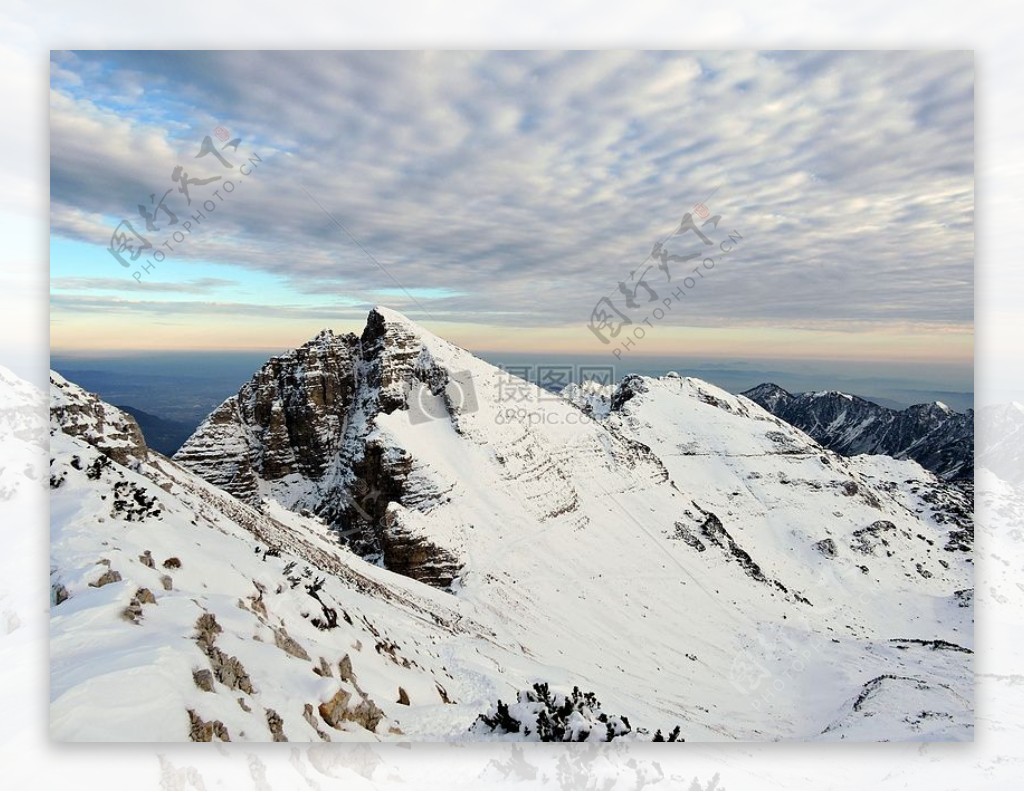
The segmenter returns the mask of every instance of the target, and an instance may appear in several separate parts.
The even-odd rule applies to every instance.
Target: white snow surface
[[[153,453],[131,470],[112,461],[91,478],[90,466],[103,453],[58,423],[52,427],[51,475],[63,479],[51,492],[52,584],[71,595],[52,610],[51,734],[59,740],[188,740],[190,711],[224,724],[233,740],[271,740],[266,709],[276,711],[290,740],[477,740],[474,718],[537,680],[565,693],[575,685],[597,694],[605,712],[627,716],[635,726],[667,731],[679,724],[686,740],[971,740],[973,609],[961,605],[973,585],[970,551],[946,549],[953,527],[935,504],[956,493],[914,463],[881,457],[841,458],[748,400],[691,377],[628,377],[614,393],[597,388],[554,396],[526,384],[525,413],[509,418],[498,395],[508,375],[386,309],[377,309],[387,324],[418,340],[418,368],[439,367],[472,381],[474,408],[454,406],[406,381],[440,419],[414,422],[408,410],[338,417],[365,437],[412,460],[413,500],[388,506],[392,528],[421,536],[458,557],[462,572],[449,591],[437,590],[369,563],[342,548],[319,521],[288,511],[303,498],[273,499],[278,492],[316,492],[311,482],[260,484],[269,499],[262,513]],[[198,689],[192,674],[211,665],[194,638],[197,618],[213,613],[222,629],[216,647],[241,661],[252,680],[253,694],[215,683],[213,693]],[[371,699],[384,713],[373,732],[350,722],[337,729],[305,715],[341,690]],[[113,507],[116,485],[158,505],[131,521]],[[324,614],[305,586],[322,577],[321,599],[339,613],[339,626],[322,631],[311,622]],[[156,595],[136,623],[121,617],[140,587]],[[274,644],[282,627],[311,658],[297,659]],[[53,405],[85,396],[54,375]],[[348,654],[358,687],[338,679],[338,662]],[[121,581],[91,587],[108,569],[119,572]],[[101,411],[117,427],[117,409],[105,404]],[[313,673],[322,656],[333,676]],[[180,559],[180,569],[161,568],[170,556]],[[396,703],[401,685],[411,705]]]

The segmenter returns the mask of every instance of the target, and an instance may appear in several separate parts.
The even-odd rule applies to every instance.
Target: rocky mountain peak
[[[384,560],[412,576],[423,575],[446,586],[454,574],[437,566],[440,551],[404,537],[386,536],[387,504],[402,499],[411,465],[400,449],[386,449],[374,438],[375,418],[409,408],[409,400],[444,394],[462,352],[394,311],[378,306],[370,311],[361,334],[336,334],[328,329],[294,350],[272,358],[235,394],[219,406],[175,454],[175,460],[198,475],[254,506],[269,497],[292,509],[312,511],[342,533],[362,554],[390,556]]]
[[[237,393],[215,409],[175,454],[176,460],[216,485],[253,505],[264,496],[258,481],[283,479],[289,476],[318,477],[323,474],[329,457],[341,447],[356,388],[359,339],[353,334],[337,335],[326,329],[300,347],[270,358]]]
[[[764,383],[746,391],[742,394],[759,404],[773,413],[781,405],[787,404],[794,398],[792,394],[780,386],[774,383]]]

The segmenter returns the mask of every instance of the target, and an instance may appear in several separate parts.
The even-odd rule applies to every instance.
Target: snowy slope
[[[346,337],[343,355],[324,333],[270,377],[265,370],[200,428],[175,458],[213,481],[222,482],[240,468],[236,442],[220,460],[217,451],[224,438],[259,438],[241,464],[253,475],[248,490],[292,508],[312,510],[349,536],[355,549],[382,566],[451,591],[458,610],[519,647],[517,659],[500,661],[479,691],[507,698],[534,678],[595,691],[610,710],[662,728],[680,722],[688,739],[804,739],[864,736],[853,708],[865,686],[886,675],[915,680],[891,695],[905,702],[919,696],[936,715],[925,723],[891,717],[875,739],[969,738],[971,615],[971,508],[967,493],[944,484],[914,463],[879,457],[841,458],[744,398],[690,378],[628,378],[612,393],[583,393],[586,410],[520,382],[514,402],[503,397],[509,376],[386,309],[374,309],[361,338]],[[274,457],[301,460],[309,450],[305,435],[327,450],[311,476],[290,463],[282,469],[260,462],[275,431]],[[305,382],[314,357],[315,392],[349,390],[334,401],[337,412],[312,408],[287,382]],[[352,363],[327,378],[318,347]],[[235,406],[261,402],[251,394],[266,393],[264,412]],[[872,700],[891,696],[883,684]]]
[[[1019,486],[1024,485],[1024,421],[1024,405],[1018,402],[983,407],[979,412],[980,419],[979,423],[980,431],[978,456],[977,460],[979,469],[985,468],[1005,482]]]
[[[36,388],[0,365],[0,530],[3,552],[0,556],[0,664],[6,670],[0,682],[0,697],[9,712],[30,712],[38,706],[38,687],[31,687],[40,659],[39,647],[45,645],[45,624],[39,617],[41,606],[35,581],[26,581],[26,570],[40,571],[30,560],[38,558],[40,536],[36,528],[38,515],[45,514],[47,493],[46,450],[46,397]],[[24,756],[33,742],[35,730],[25,729],[25,717],[8,718],[0,728],[0,743],[10,752],[9,757]]]
[[[440,724],[442,737],[456,724],[468,726],[477,710],[454,703],[466,692],[444,667],[451,644],[471,646],[493,640],[488,630],[457,611],[451,596],[369,565],[337,546],[322,524],[272,506],[263,514],[138,446],[134,470],[117,463],[83,437],[103,445],[107,437],[94,432],[96,421],[77,420],[64,427],[56,417],[51,436],[51,586],[53,594],[51,629],[51,725],[54,738],[66,740],[185,740],[204,733],[202,724],[221,723],[230,739],[272,740],[275,732],[291,740],[354,740],[400,738],[408,715]],[[56,375],[51,388],[58,409],[70,401],[107,417],[117,449],[121,422],[113,410]],[[398,704],[401,686],[410,704]]]

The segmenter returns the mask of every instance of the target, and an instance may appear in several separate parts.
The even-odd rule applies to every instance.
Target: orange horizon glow
[[[900,326],[855,330],[743,327],[739,328],[656,326],[626,350],[620,343],[601,344],[582,324],[538,328],[512,328],[483,324],[423,321],[421,325],[438,336],[471,351],[510,354],[557,354],[606,357],[624,362],[630,359],[679,356],[693,357],[814,360],[819,359],[890,362],[972,363],[974,348],[974,330],[956,326]],[[57,318],[51,326],[51,352],[67,355],[109,354],[169,351],[252,351],[285,350],[300,346],[327,326],[337,333],[360,332],[364,322],[324,322],[269,319],[257,325],[251,320],[223,318],[214,325],[208,319],[142,322],[138,317],[108,316],[102,325],[83,317]],[[617,348],[623,354],[617,358],[612,351]]]

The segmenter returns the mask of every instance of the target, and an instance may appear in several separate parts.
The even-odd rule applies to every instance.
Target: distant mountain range
[[[741,394],[793,426],[805,432],[822,445],[845,456],[864,454],[884,454],[900,459],[912,459],[942,478],[952,481],[972,481],[974,472],[974,411],[957,412],[940,402],[914,405],[902,410],[895,410],[853,395],[832,390],[794,394],[773,383],[763,383]]]

